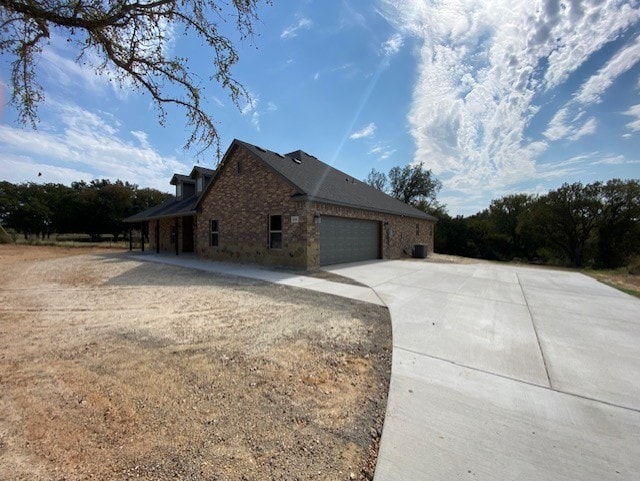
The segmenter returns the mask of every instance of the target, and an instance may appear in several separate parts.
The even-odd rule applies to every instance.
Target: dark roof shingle
[[[247,149],[292,184],[297,191],[293,198],[300,200],[310,200],[387,213],[431,220],[436,220],[436,218],[396,199],[373,187],[368,184],[334,168],[301,150],[282,155],[242,141],[233,140],[239,145]]]

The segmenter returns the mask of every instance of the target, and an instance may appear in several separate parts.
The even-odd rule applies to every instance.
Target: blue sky
[[[275,0],[271,6],[261,5],[255,39],[236,43],[241,60],[232,72],[251,94],[254,101],[238,109],[220,87],[207,81],[211,55],[193,39],[175,34],[167,48],[176,54],[188,56],[206,88],[207,109],[218,123],[223,150],[235,137],[281,153],[301,149],[362,180],[372,168],[386,173],[391,167],[422,161],[444,184],[439,199],[452,215],[469,215],[487,207],[492,199],[513,193],[542,193],[568,182],[640,177],[640,1],[614,1],[444,0],[436,2],[420,0],[325,1]],[[197,153],[181,149],[188,137],[183,113],[170,110],[165,127],[160,127],[148,97],[131,89],[117,90],[106,74],[97,75],[90,65],[75,64],[76,53],[62,37],[54,35],[38,62],[39,79],[45,90],[46,102],[39,107],[40,122],[36,131],[15,124],[15,110],[5,104],[0,112],[0,179],[15,182],[62,182],[110,177],[170,191],[169,179],[174,172],[189,172],[194,164],[216,167],[215,152]],[[7,100],[8,59],[0,58],[1,95]]]

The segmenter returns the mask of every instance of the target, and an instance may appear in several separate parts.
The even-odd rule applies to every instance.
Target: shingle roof
[[[177,173],[172,176],[170,183],[171,185],[175,185],[180,181],[184,183],[184,182],[192,184],[196,182],[195,181],[190,175],[177,174]]]
[[[237,147],[244,148],[291,184],[296,191],[292,198],[299,201],[308,200],[378,212],[431,220],[438,219],[400,201],[361,181],[324,163],[315,157],[299,150],[284,155],[235,139],[225,154],[225,158]],[[169,199],[161,204],[129,217],[124,222],[139,222],[162,218],[196,214],[197,205],[214,183],[216,171],[197,166],[193,167],[208,177],[213,174],[214,178],[210,180],[200,195],[193,195],[185,199]],[[174,174],[171,181],[172,185],[179,180],[186,182],[195,182],[190,176]]]
[[[236,144],[245,148],[292,184],[297,191],[293,198],[297,200],[310,200],[362,209],[431,220],[437,220],[436,218],[423,212],[388,195],[370,185],[332,167],[301,150],[282,155],[239,140],[235,140],[227,152]]]
[[[199,198],[198,196],[192,195],[185,199],[181,199],[171,198],[158,205],[145,210],[124,219],[124,222],[134,223],[168,217],[175,217],[185,215],[191,215],[195,214],[195,207]]]
[[[203,167],[197,165],[195,166],[194,166],[190,174],[190,177],[193,178],[195,172],[199,172],[201,174],[206,177],[211,177],[215,174],[215,170]]]
[[[194,215],[196,206],[202,194],[194,194],[182,199],[171,198],[158,205],[124,219],[124,222],[134,223],[169,217],[176,217],[186,215]],[[174,174],[171,179],[170,184],[174,185],[179,182],[191,184],[195,184],[195,180],[192,176],[194,172],[198,172],[209,179],[207,185],[210,181],[211,177],[215,174],[215,170],[199,166],[194,166],[190,175]]]

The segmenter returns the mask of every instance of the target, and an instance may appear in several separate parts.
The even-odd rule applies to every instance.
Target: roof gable
[[[328,165],[311,155],[301,150],[297,150],[284,155],[273,152],[235,139],[231,146],[236,145],[246,149],[291,183],[297,191],[294,197],[301,200],[305,199],[363,209],[432,220],[437,219],[425,213],[388,195],[374,187]]]

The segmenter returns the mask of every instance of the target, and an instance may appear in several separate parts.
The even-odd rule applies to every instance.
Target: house
[[[282,155],[239,140],[234,140],[215,171],[195,166],[190,175],[174,175],[170,183],[176,186],[176,196],[165,203],[125,219],[126,222],[143,224],[148,230],[150,248],[160,252],[194,252],[199,256],[216,260],[287,266],[309,269],[331,264],[380,258],[393,259],[411,255],[415,244],[424,244],[429,252],[433,251],[435,218],[384,193],[322,162],[315,157],[299,150]]]
[[[170,185],[175,185],[176,189],[175,197],[142,212],[124,219],[126,223],[142,225],[142,230],[149,236],[149,246],[158,253],[165,252],[173,252],[177,255],[181,253],[194,252],[194,231],[196,220],[196,205],[216,171],[198,166],[195,166],[189,175],[174,174],[170,181]]]

